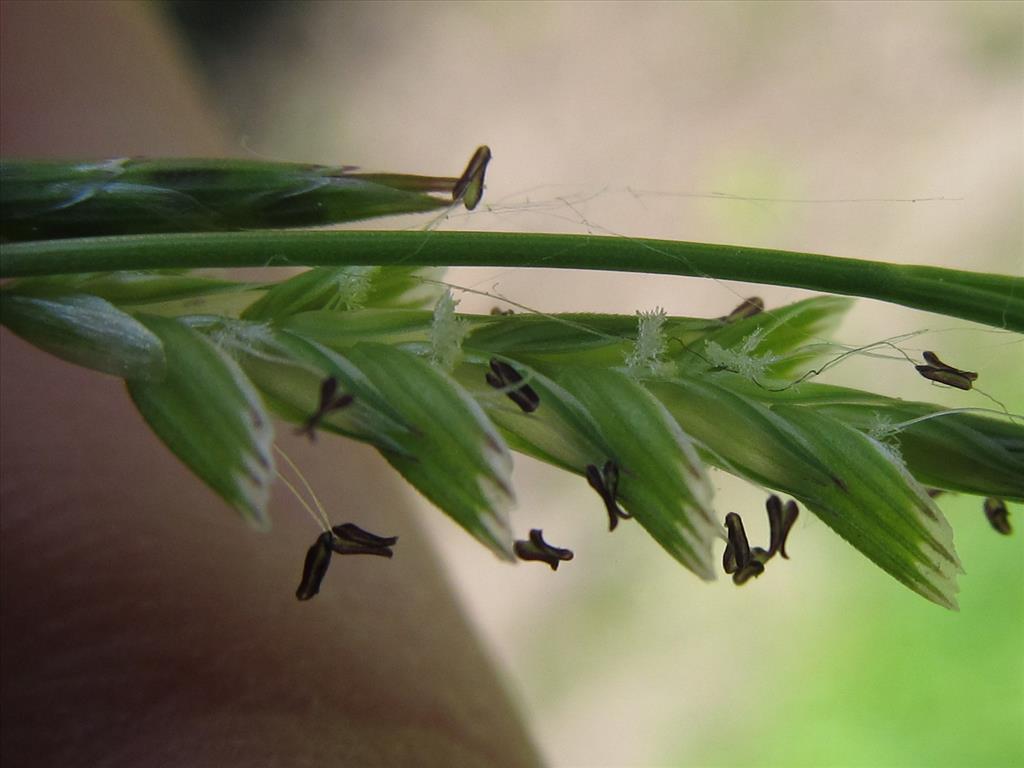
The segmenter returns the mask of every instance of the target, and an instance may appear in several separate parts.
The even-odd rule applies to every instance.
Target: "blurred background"
[[[233,155],[455,176],[479,143],[494,150],[484,202],[475,213],[455,212],[433,225],[447,229],[582,232],[743,244],[1024,275],[1024,5],[1013,3],[508,3],[162,2],[150,7],[175,34],[235,143]],[[551,766],[1024,766],[1024,543],[993,533],[974,498],[942,498],[964,566],[960,613],[946,613],[901,587],[806,513],[790,537],[791,560],[740,590],[727,581],[705,585],[672,561],[639,527],[626,525],[608,537],[601,503],[583,482],[517,456],[515,530],[542,527],[548,540],[573,548],[577,558],[554,574],[541,566],[501,564],[425,502],[421,518],[457,590]],[[762,295],[770,308],[808,295],[796,290],[684,278],[534,270],[458,269],[448,280],[549,312],[580,310],[631,313],[660,306],[677,315],[722,316],[746,296]],[[864,300],[857,303],[837,338],[856,346],[907,332],[928,331],[904,345],[909,353],[933,348],[956,365],[979,372],[986,392],[1020,413],[1024,356],[1019,336]],[[832,370],[829,380],[953,406],[991,406],[981,395],[936,389],[895,362],[855,359]],[[757,540],[764,492],[715,474],[718,512],[742,511]],[[496,300],[466,293],[461,309],[487,312]],[[369,223],[368,227],[424,227],[423,218]]]

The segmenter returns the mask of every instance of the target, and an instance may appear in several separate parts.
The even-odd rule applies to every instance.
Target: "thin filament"
[[[278,471],[278,476],[292,492],[309,513],[326,531],[330,531],[330,520],[316,494],[310,484],[291,458],[275,442],[274,449],[285,461],[298,478],[314,503],[319,517],[298,492],[294,485],[290,482]]]

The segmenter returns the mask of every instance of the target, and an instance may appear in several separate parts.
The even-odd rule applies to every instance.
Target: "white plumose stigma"
[[[768,368],[780,358],[770,352],[757,355],[753,353],[761,342],[765,332],[764,329],[757,329],[745,338],[737,348],[724,348],[716,342],[708,341],[705,347],[705,356],[712,365],[737,373],[749,379],[758,379],[764,377]]]
[[[872,421],[867,430],[868,435],[877,441],[882,442],[886,442],[892,439],[899,432],[900,426],[894,424],[892,419],[880,413],[877,412],[873,414]]]
[[[638,325],[637,338],[632,350],[626,358],[625,363],[629,374],[634,376],[645,373],[658,374],[664,366],[663,356],[668,345],[663,332],[663,326],[667,318],[666,310],[659,307],[653,310],[645,312],[637,311]]]
[[[876,442],[881,451],[896,465],[905,469],[905,464],[898,436],[901,428],[899,424],[894,424],[892,420],[880,413],[874,413],[871,423],[866,432],[871,439]]]
[[[379,271],[381,267],[347,267],[337,272],[332,280],[336,294],[328,304],[329,309],[355,310],[363,308],[369,295],[373,280]]]
[[[451,371],[461,355],[461,344],[469,329],[467,325],[456,317],[455,310],[458,303],[452,297],[451,290],[447,289],[437,302],[434,309],[430,336],[431,354],[431,361],[445,371]]]

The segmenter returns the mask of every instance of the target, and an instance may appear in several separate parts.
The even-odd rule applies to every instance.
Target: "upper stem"
[[[1024,278],[922,266],[894,264],[762,248],[663,240],[580,235],[417,231],[342,231],[266,230],[257,232],[198,233],[119,236],[25,242],[0,246],[0,277],[161,268],[346,265],[477,266],[570,268],[681,275],[774,284],[872,298],[1018,331],[1024,331]]]

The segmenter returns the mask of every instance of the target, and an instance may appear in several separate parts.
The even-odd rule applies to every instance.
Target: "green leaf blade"
[[[308,270],[272,286],[265,294],[242,313],[242,318],[253,321],[282,319],[298,313],[321,310],[340,311],[372,307],[376,309],[423,309],[433,306],[442,291],[435,279],[441,276],[440,271],[398,267],[321,267]]]
[[[386,459],[429,499],[501,558],[512,560],[512,539],[507,516],[515,501],[511,483],[512,459],[505,442],[479,406],[455,381],[416,355],[383,344],[360,343],[345,353],[345,357],[375,386],[389,405],[412,428],[403,453],[382,450]]]
[[[153,316],[144,316],[139,319],[163,341],[168,361],[167,376],[160,382],[128,381],[128,390],[140,413],[164,444],[198,476],[239,512],[247,522],[259,528],[268,528],[267,503],[275,472],[272,450],[273,426],[257,392],[234,361],[197,332],[175,320]]]
[[[956,608],[956,574],[961,571],[948,523],[920,485],[884,446],[844,423],[809,408],[780,404],[771,408],[723,387],[707,377],[699,381],[683,379],[648,384],[686,431],[699,440],[712,459],[727,470],[758,484],[792,495],[881,568],[922,596],[947,608]]]
[[[728,388],[765,403],[804,406],[833,417],[870,435],[879,437],[899,453],[913,476],[924,485],[952,491],[1024,502],[1024,425],[1016,418],[998,418],[920,402],[908,401],[839,386],[807,382],[779,391],[768,390],[737,377],[718,374],[715,379],[728,380]]]
[[[689,373],[709,370],[716,366],[707,363],[720,363],[712,350],[726,350],[725,359],[727,368],[731,357],[741,366],[757,373],[748,376],[755,379],[784,378],[797,376],[834,347],[822,341],[831,335],[853,303],[852,299],[836,296],[817,296],[754,315],[725,325],[707,334],[693,349],[701,354],[678,354],[680,370]]]
[[[880,443],[831,417],[795,406],[778,406],[772,410],[799,430],[823,460],[837,467],[844,486],[817,497],[803,498],[804,503],[838,533],[891,575],[922,596],[944,607],[956,610],[957,574],[963,571],[954,547],[951,528],[942,513],[904,466]]]
[[[767,407],[718,384],[720,376],[703,376],[698,378],[680,377],[670,380],[649,380],[644,384],[667,408],[683,429],[709,451],[711,460],[729,471],[766,486],[783,489],[800,486],[823,488],[837,485],[840,481],[830,467],[820,460],[793,429]]]
[[[163,346],[159,337],[137,320],[101,298],[82,294],[47,297],[22,296],[5,291],[0,296],[0,321],[13,332],[40,348],[70,362],[123,378],[155,381],[163,378],[167,370]]]
[[[168,273],[162,270],[90,273],[19,279],[8,288],[20,295],[47,297],[69,294],[89,294],[123,307],[174,301],[184,301],[213,294],[242,292],[255,287],[251,284],[190,274]]]
[[[596,461],[607,452],[601,445],[601,440],[583,406],[569,393],[549,378],[519,361],[502,357],[503,362],[511,364],[537,394],[542,405],[535,411],[527,413],[508,399],[505,393],[487,384],[485,376],[489,369],[485,360],[472,356],[464,359],[454,372],[460,384],[483,408],[492,422],[498,426],[513,449],[573,473],[582,475],[587,464]]]
[[[711,510],[711,485],[691,440],[671,417],[662,404],[635,381],[623,374],[613,370],[570,368],[558,372],[556,381],[583,405],[607,453],[592,463],[600,467],[605,457],[615,461],[619,470],[619,495],[625,507],[668,553],[702,579],[714,580],[715,572],[711,551],[713,541],[722,537],[722,531]]]
[[[418,189],[450,191],[452,185],[433,177],[421,177],[424,184],[416,184],[417,177],[352,174],[349,168],[233,159],[175,159],[122,158],[97,162],[11,161],[0,162],[0,236],[11,241],[110,235],[317,226],[389,215],[435,211],[450,205],[452,199],[424,194]]]
[[[511,456],[503,439],[478,405],[456,382],[420,357],[390,345],[362,342],[334,350],[298,332],[244,321],[230,321],[207,331],[231,352],[264,393],[277,413],[301,424],[315,411],[320,384],[327,375],[338,379],[340,390],[354,396],[351,404],[326,416],[317,427],[373,444],[391,465],[427,498],[502,559],[513,559],[508,513],[514,502],[511,480]],[[325,316],[345,313],[311,312],[295,317]]]
[[[886,439],[899,454],[915,478],[925,485],[946,490],[1024,502],[1024,426],[1007,421],[1000,421],[975,414],[944,412],[941,408],[922,403],[893,402],[885,405],[855,404],[820,406],[817,410],[868,433],[891,429]]]

